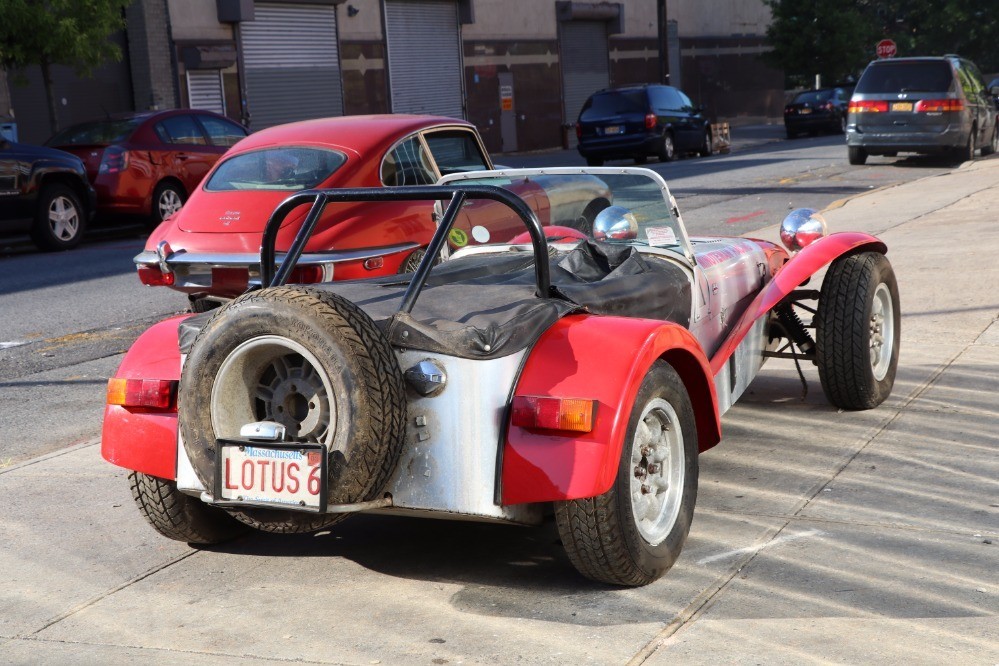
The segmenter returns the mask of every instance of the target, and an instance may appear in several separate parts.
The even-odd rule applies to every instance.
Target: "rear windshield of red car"
[[[79,145],[107,145],[125,141],[144,119],[141,118],[133,118],[129,119],[111,119],[84,123],[70,127],[54,135],[46,144],[52,146]]]
[[[855,92],[862,94],[895,93],[944,92],[950,91],[953,79],[952,69],[947,61],[935,61],[871,64],[863,74],[856,87]]]
[[[222,162],[206,183],[205,189],[211,191],[258,190],[299,190],[314,187],[329,178],[347,159],[343,154],[332,150],[300,147],[283,147],[260,150],[236,155]]]

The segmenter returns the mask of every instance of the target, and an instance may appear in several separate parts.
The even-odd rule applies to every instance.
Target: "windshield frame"
[[[544,168],[530,168],[477,171],[451,174],[444,176],[438,181],[438,185],[450,184],[464,180],[513,179],[537,176],[561,176],[588,175],[598,177],[602,175],[629,175],[646,177],[656,185],[662,194],[664,202],[676,223],[679,232],[677,246],[684,257],[691,266],[696,266],[693,247],[675,199],[671,193],[666,182],[660,174],[650,169],[637,167],[546,167]],[[627,241],[638,247],[655,247],[641,241]]]

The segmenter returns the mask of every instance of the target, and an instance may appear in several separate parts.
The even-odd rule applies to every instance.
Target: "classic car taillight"
[[[596,401],[587,399],[534,396],[514,396],[512,403],[512,424],[520,428],[588,432],[592,431],[597,407]]]
[[[99,168],[99,174],[113,174],[118,173],[127,169],[128,163],[128,152],[118,146],[108,146],[105,150]]]
[[[325,277],[325,271],[323,266],[319,265],[312,265],[308,266],[300,266],[293,269],[289,275],[287,282],[293,284],[311,284],[323,282]]]
[[[654,129],[657,125],[657,116],[652,113],[648,113],[645,117],[645,129]]]
[[[871,112],[882,113],[888,111],[888,102],[876,100],[852,100],[848,107],[848,113],[864,113]]]
[[[921,100],[915,103],[915,112],[954,112],[963,111],[965,106],[962,100],[958,99],[939,99],[935,100]]]
[[[177,388],[179,382],[175,380],[110,378],[108,382],[106,398],[107,404],[133,408],[147,409],[170,410],[175,409]]]
[[[172,272],[163,272],[159,266],[150,266],[139,266],[137,270],[140,281],[144,284],[150,286],[170,286],[174,284],[176,275]]]

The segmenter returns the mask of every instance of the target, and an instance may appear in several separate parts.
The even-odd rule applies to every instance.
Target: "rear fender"
[[[888,248],[881,240],[869,234],[858,232],[839,232],[820,239],[805,247],[775,271],[773,278],[751,303],[733,328],[728,337],[712,358],[710,364],[712,375],[718,374],[757,320],[766,315],[787,296],[832,261],[844,255],[865,251],[873,251],[885,254]]]
[[[177,412],[150,412],[138,411],[115,405],[107,405],[105,409],[101,448],[102,456],[112,464],[168,480],[176,479],[177,443]],[[151,327],[140,336],[125,355],[115,375],[116,378],[180,380],[181,360],[178,342],[178,325],[191,314],[165,320]]]
[[[693,404],[701,452],[720,441],[720,422],[714,386],[705,354],[696,339],[683,326],[651,320],[573,314],[560,320],[543,335],[531,351],[513,394],[595,399],[598,404],[594,428],[590,433],[547,433],[532,431],[509,424],[504,444],[502,472],[502,501],[503,505],[594,497],[609,490],[615,479],[630,415],[639,387],[653,363],[661,358],[670,363],[682,377]]]

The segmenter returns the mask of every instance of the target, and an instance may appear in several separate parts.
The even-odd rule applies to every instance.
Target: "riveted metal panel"
[[[461,43],[458,19],[458,6],[456,0],[385,0],[384,11],[392,112],[398,113],[416,113],[437,115],[464,119],[464,99],[462,77]]]
[[[334,6],[303,4],[274,4],[259,2],[255,4],[255,19],[240,24],[247,99],[251,129],[257,130],[279,124],[313,118],[343,115],[343,98],[338,49],[335,10]]]
[[[610,86],[607,24],[603,21],[591,21],[573,20],[560,22],[560,41],[563,84],[563,107],[565,123],[569,125],[574,124],[586,99],[594,92]],[[574,131],[568,131],[570,148],[575,148],[577,142]]]

